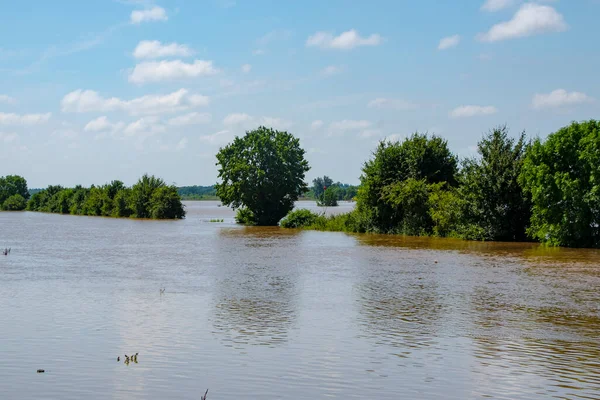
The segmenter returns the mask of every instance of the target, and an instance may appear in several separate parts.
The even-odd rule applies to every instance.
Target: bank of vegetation
[[[87,188],[79,185],[73,188],[67,188],[55,185],[49,186],[45,189],[36,190],[34,194],[30,196],[25,179],[21,177],[9,176],[0,179],[0,200],[4,199],[2,208],[6,210],[22,210],[77,215],[98,216],[128,218],[167,219],[180,219],[185,217],[185,211],[176,187],[172,185],[168,185],[161,179],[154,176],[144,175],[131,187],[126,187],[123,182],[116,180],[104,185]],[[18,202],[18,207],[11,206]]]
[[[591,120],[562,128],[545,139],[528,140],[523,132],[514,139],[503,125],[486,133],[477,145],[478,156],[461,160],[449,150],[447,142],[439,136],[416,133],[403,141],[384,141],[379,143],[372,156],[364,165],[353,211],[342,215],[329,216],[304,210],[292,211],[294,201],[309,190],[303,178],[308,166],[298,142],[291,134],[261,127],[222,149],[217,156],[221,183],[215,187],[224,204],[238,208],[237,220],[241,223],[272,226],[280,222],[281,227],[337,231],[451,237],[476,240],[519,241],[537,241],[557,246],[586,247],[600,247],[600,122]],[[338,196],[326,195],[333,181],[324,179],[314,181],[313,193],[321,204],[337,200]]]
[[[214,186],[184,186],[176,188],[182,200],[187,201],[213,200],[220,200],[216,195],[216,190]]]

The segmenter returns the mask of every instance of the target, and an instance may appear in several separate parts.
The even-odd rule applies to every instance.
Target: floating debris
[[[46,371],[43,369],[37,369],[37,373],[43,373]]]
[[[208,389],[207,389],[204,395],[205,396],[201,396],[201,400],[206,400],[208,391]]]

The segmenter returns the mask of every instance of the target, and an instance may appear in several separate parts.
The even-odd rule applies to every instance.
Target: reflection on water
[[[214,202],[188,202],[188,217],[182,221],[137,221],[30,213],[0,213],[0,247],[12,247],[11,255],[0,259],[0,399],[146,399],[197,398],[209,387],[209,398],[229,399],[252,398],[267,399],[465,399],[600,398],[600,251],[594,250],[550,249],[531,243],[482,243],[443,239],[301,231],[235,226],[233,211]],[[138,364],[116,363],[116,355],[140,353]],[[316,209],[315,203],[305,202],[297,206]],[[212,219],[223,219],[224,223],[208,223]]]

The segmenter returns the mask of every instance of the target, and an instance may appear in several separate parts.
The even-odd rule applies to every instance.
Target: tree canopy
[[[59,186],[51,186],[38,192],[33,195],[27,205],[27,210],[77,215],[124,217],[161,219],[180,219],[185,217],[185,211],[176,187],[165,183],[162,179],[144,174],[132,188],[127,188],[123,182],[116,180],[101,186],[66,188]]]
[[[529,225],[531,204],[518,181],[522,168],[527,148],[527,143],[523,132],[517,140],[509,137],[506,125],[491,130],[478,144],[479,158],[472,158],[464,160],[461,176],[461,195],[464,200],[464,223],[470,227],[464,234],[468,237],[488,240],[521,241],[526,240],[526,229]]]
[[[531,222],[528,232],[532,238],[554,245],[577,247],[600,247],[600,121],[591,120],[586,122],[574,123],[555,132],[544,141],[536,139],[528,152],[523,165],[520,181],[527,193],[531,195],[533,204]]]
[[[308,163],[304,158],[305,151],[301,147],[298,139],[288,132],[278,131],[261,126],[257,129],[246,133],[244,137],[236,137],[232,143],[220,149],[217,154],[218,176],[221,182],[216,184],[216,193],[223,203],[236,209],[244,209],[243,213],[245,222],[260,225],[276,225],[293,207],[300,195],[307,191],[307,186],[304,180],[305,174],[309,169]]]
[[[16,175],[8,175],[6,176],[0,177],[0,210],[5,210],[16,211],[25,209],[24,202],[26,202],[30,195],[27,186],[27,181],[23,177]]]

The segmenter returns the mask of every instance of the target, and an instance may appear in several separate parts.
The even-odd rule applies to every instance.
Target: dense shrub
[[[24,197],[20,194],[14,194],[6,199],[2,205],[2,209],[6,211],[20,211],[25,210],[26,206],[26,201]]]

